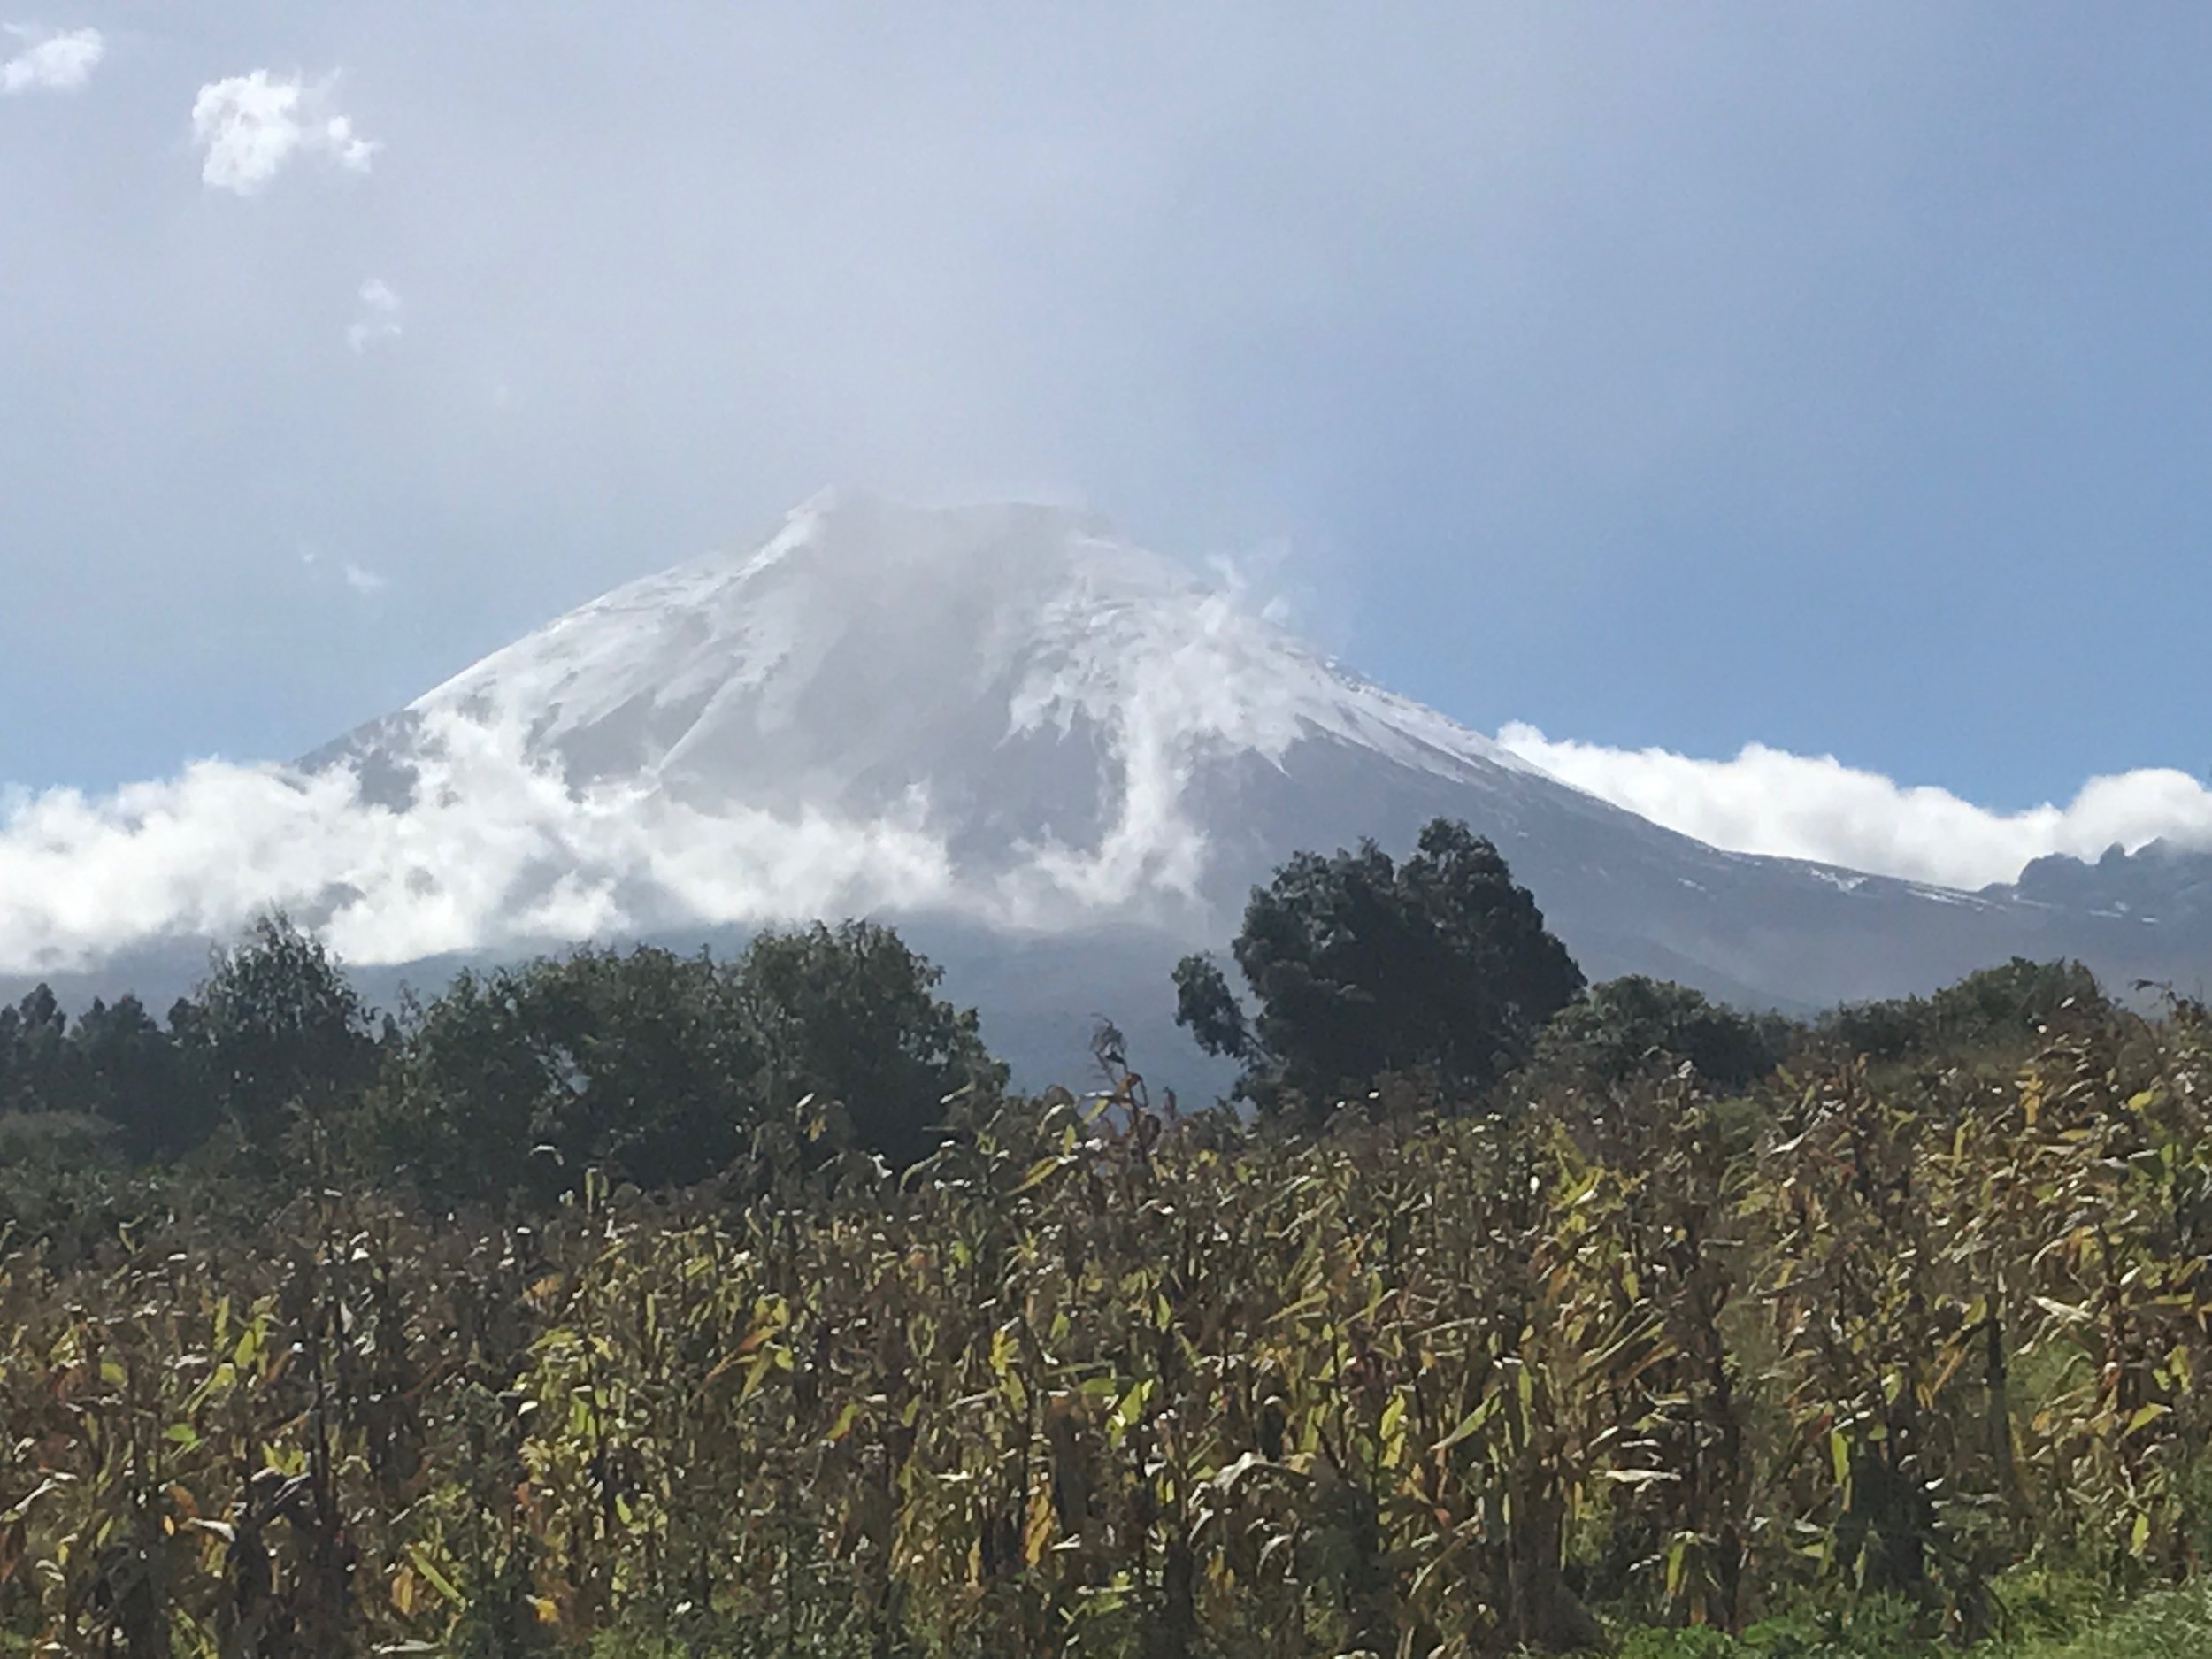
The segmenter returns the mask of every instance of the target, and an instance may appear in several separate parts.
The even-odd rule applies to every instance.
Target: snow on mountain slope
[[[1014,504],[920,511],[831,493],[793,512],[778,535],[750,557],[712,556],[620,588],[473,665],[411,705],[526,722],[532,744],[560,752],[573,776],[647,776],[695,795],[787,784],[793,764],[839,801],[881,803],[881,770],[951,721],[965,726],[972,705],[1002,745],[1046,732],[1065,740],[1084,725],[1109,733],[1121,761],[1139,771],[1210,750],[1249,750],[1277,761],[1293,743],[1317,733],[1338,736],[1406,764],[1453,774],[1472,766],[1526,767],[1493,742],[1412,702],[1353,678],[1162,557],[1117,538],[1099,521],[1050,508]]]
[[[1191,816],[1193,781],[1221,763],[1255,759],[1278,767],[1294,746],[1330,738],[1392,764],[1464,782],[1533,772],[1483,736],[1346,672],[1222,593],[1081,515],[1027,504],[918,511],[865,497],[825,495],[802,508],[756,553],[712,556],[618,588],[468,668],[395,717],[320,757],[356,760],[372,778],[405,776],[422,757],[421,733],[458,720],[514,734],[526,757],[554,764],[578,791],[620,787],[709,816],[742,810],[926,826],[941,838],[969,901],[1003,921],[1056,922],[1079,910],[1197,901],[1207,876],[1209,829]]]

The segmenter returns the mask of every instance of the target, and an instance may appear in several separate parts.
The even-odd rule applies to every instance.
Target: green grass
[[[1847,1617],[1789,1618],[1769,1622],[1732,1638],[1710,1631],[1636,1630],[1622,1633],[1618,1659],[1932,1659],[1960,1651],[1914,1637],[1903,1617],[1876,1609]],[[2212,1585],[2152,1594],[2067,1636],[1993,1641],[1970,1650],[1978,1659],[2212,1659]]]
[[[2068,1640],[2038,1643],[2016,1650],[2022,1659],[2195,1659],[2212,1655],[2212,1586],[2198,1586],[2147,1595],[2085,1632]]]

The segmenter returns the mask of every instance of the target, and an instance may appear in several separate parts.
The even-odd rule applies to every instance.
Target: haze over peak
[[[751,810],[927,826],[968,899],[1005,924],[1056,925],[1075,910],[1203,910],[1209,834],[1188,793],[1209,768],[1248,758],[1279,767],[1294,747],[1325,735],[1444,776],[1521,766],[1480,735],[1350,675],[1220,588],[1119,535],[1099,516],[1026,503],[921,508],[841,491],[807,502],[756,550],[711,555],[617,588],[479,662],[318,762],[352,757],[378,778],[402,780],[424,757],[416,733],[429,722],[461,719],[513,733],[533,764],[552,764],[576,790],[619,787],[703,814]]]

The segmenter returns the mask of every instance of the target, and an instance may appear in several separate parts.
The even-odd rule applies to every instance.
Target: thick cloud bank
[[[526,755],[520,723],[426,716],[410,810],[393,810],[342,767],[315,772],[210,761],[98,797],[69,789],[0,795],[0,972],[67,972],[164,939],[228,935],[274,904],[316,926],[348,960],[377,964],[518,941],[606,936],[685,920],[749,925],[867,912],[953,913],[991,926],[1049,928],[1187,900],[1210,849],[1183,807],[1189,761],[1135,740],[1124,744],[1128,793],[1095,849],[1022,843],[1002,867],[961,868],[920,790],[874,817],[696,808],[639,783],[579,788]],[[2055,851],[2086,857],[2162,837],[2186,846],[2212,846],[2212,791],[2176,771],[2143,771],[2090,780],[2069,804],[2006,814],[1841,764],[1752,745],[1729,762],[1555,741],[1517,724],[1499,734],[1504,749],[1562,780],[1709,843],[1970,888],[2014,878],[2028,859]]]
[[[2185,847],[2212,847],[2212,790],[2179,771],[2153,768],[2092,779],[2063,806],[2048,803],[2013,814],[1990,810],[1934,787],[1908,786],[1826,757],[1805,757],[1751,743],[1731,760],[1701,759],[1655,748],[1632,751],[1550,738],[1532,726],[1515,723],[1498,733],[1502,746],[1565,781],[1683,833],[1732,850],[1809,859],[1860,870],[1971,889],[2015,879],[2030,859],[2056,852],[2092,860],[2116,843],[2131,851],[2160,837]]]
[[[526,757],[521,726],[434,713],[424,718],[410,808],[394,810],[342,766],[315,772],[203,761],[172,780],[132,785],[101,797],[65,789],[0,796],[0,972],[55,972],[91,967],[116,953],[174,938],[230,936],[262,910],[279,905],[317,929],[346,960],[373,965],[521,941],[603,938],[682,921],[751,926],[877,912],[955,914],[991,926],[1051,929],[1156,900],[1179,902],[1203,841],[1167,800],[1179,786],[1164,767],[1132,767],[1140,782],[1098,849],[1024,845],[1005,867],[958,870],[919,789],[876,816],[695,808],[634,783],[575,788],[555,770]]]
[[[942,849],[913,821],[849,822],[738,811],[708,818],[633,789],[572,792],[557,775],[523,762],[514,733],[451,719],[431,731],[442,758],[422,771],[415,806],[403,813],[365,803],[354,775],[203,762],[172,780],[137,784],[97,799],[68,789],[17,797],[0,809],[0,971],[46,972],[90,965],[114,951],[176,935],[228,935],[264,908],[280,903],[318,926],[341,955],[360,964],[395,962],[518,939],[603,935],[678,915],[741,923],[838,914],[895,903],[924,907],[945,896],[950,882]]]

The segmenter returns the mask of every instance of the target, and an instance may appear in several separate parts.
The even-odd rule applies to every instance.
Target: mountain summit
[[[1201,928],[1211,897],[1239,897],[1253,872],[1249,860],[1215,858],[1224,783],[1253,772],[1281,773],[1295,752],[1325,741],[1384,768],[1474,788],[1535,774],[1486,738],[1340,670],[1294,637],[1088,515],[1026,503],[918,510],[865,495],[828,494],[802,507],[757,551],[705,557],[615,589],[470,667],[401,710],[310,760],[359,766],[374,798],[402,810],[414,804],[421,767],[457,724],[503,733],[579,794],[617,790],[706,818],[741,813],[856,826],[893,823],[941,850],[948,900],[1007,925],[1059,926],[1079,915],[1176,916]]]
[[[1330,849],[1367,836],[1402,850],[1429,817],[1458,817],[1495,841],[1593,977],[1634,970],[1681,979],[1738,1002],[1798,1008],[1924,988],[2013,955],[2080,956],[2108,973],[2194,979],[2212,963],[2212,910],[2078,902],[2044,871],[2031,891],[1963,893],[1803,863],[1722,852],[1581,793],[1438,713],[1353,675],[1225,592],[1083,514],[1025,503],[923,509],[840,493],[803,505],[757,550],[706,557],[624,586],[549,623],[310,760],[313,771],[352,771],[364,795],[396,816],[468,813],[476,795],[519,789],[538,803],[495,841],[504,869],[499,929],[518,939],[757,924],[833,910],[875,912],[946,940],[977,976],[1019,962],[1002,994],[1018,1001],[1048,984],[1072,1007],[1165,1007],[1164,969],[1179,949],[1227,939],[1249,886],[1298,849]],[[426,865],[407,878],[426,901],[474,872]],[[566,803],[548,828],[546,792]]]
[[[1210,826],[1194,818],[1191,786],[1215,768],[1252,758],[1279,767],[1297,745],[1325,738],[1370,751],[1381,761],[1462,781],[1521,765],[1491,742],[1416,704],[1344,674],[1294,639],[1090,516],[1026,503],[919,510],[864,495],[830,494],[804,505],[757,552],[703,559],[619,588],[476,664],[412,704],[412,715],[457,714],[526,729],[532,754],[557,759],[571,783],[641,783],[703,810],[744,808],[865,818],[914,812],[941,832],[958,876],[988,883],[1016,876],[1025,856],[1087,903],[1196,896],[1204,882]]]

